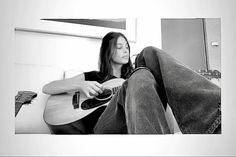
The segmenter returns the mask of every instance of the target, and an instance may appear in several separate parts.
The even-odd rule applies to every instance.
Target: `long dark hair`
[[[110,73],[111,75],[112,73],[112,65],[111,67],[112,56],[115,52],[116,44],[117,44],[117,40],[119,37],[123,37],[127,42],[129,51],[130,52],[130,46],[128,41],[126,37],[122,33],[118,32],[110,32],[104,36],[102,42],[100,49],[99,62],[99,68],[100,72],[107,75],[106,78],[108,78]],[[122,78],[126,79],[132,71],[133,69],[131,59],[130,61],[130,57],[128,63],[123,65],[121,69],[121,78]],[[128,54],[130,55],[130,53]]]

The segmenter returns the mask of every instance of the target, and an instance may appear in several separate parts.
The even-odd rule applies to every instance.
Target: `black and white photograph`
[[[234,86],[233,65],[234,51],[232,47],[235,38],[234,1],[205,0],[155,1],[150,0],[137,2],[125,1],[75,1],[53,0],[33,1],[27,0],[9,1],[1,0],[1,6],[3,22],[1,32],[3,39],[1,51],[2,95],[4,101],[1,113],[1,121],[2,127],[0,156],[33,156],[38,155],[69,156],[161,156],[165,155],[172,156],[186,155],[195,156],[228,156],[236,155],[234,147],[236,138],[233,133],[235,120],[233,95],[232,87]]]
[[[103,38],[96,37],[96,31],[89,36],[73,36],[73,32],[66,34],[66,28],[63,34],[59,33],[62,28],[56,32],[56,28],[52,31],[38,28],[18,26],[15,33],[16,37],[15,70],[17,76],[15,79],[16,93],[20,92],[16,98],[16,133],[86,134],[169,134],[173,133],[196,134],[221,134],[221,90],[220,86],[221,78],[221,58],[220,18],[193,18],[179,19],[160,19],[161,29],[161,50],[157,45],[144,47],[134,53],[130,52],[139,44],[137,27],[139,27],[139,19],[134,19],[132,28],[134,40],[128,41],[126,26],[130,20],[122,19],[42,19],[51,22],[57,27],[59,21],[75,27],[80,23],[89,27],[105,27],[106,32]],[[25,106],[21,109],[20,102],[28,101],[33,100],[32,105]],[[113,22],[116,27],[113,31]],[[67,66],[74,70],[66,69]],[[86,52],[87,56],[82,52]]]

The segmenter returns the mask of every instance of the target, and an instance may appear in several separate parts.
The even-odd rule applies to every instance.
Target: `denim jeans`
[[[217,128],[221,127],[221,90],[219,87],[182,64],[163,51],[154,47],[145,47],[142,51],[136,58],[135,63],[136,68],[127,80],[123,84],[121,88],[112,99],[107,107],[98,120],[94,128],[94,134],[121,134],[125,133],[132,134],[168,134],[170,132],[165,115],[165,110],[168,103],[171,108],[182,133],[187,134],[205,134],[214,133]]]

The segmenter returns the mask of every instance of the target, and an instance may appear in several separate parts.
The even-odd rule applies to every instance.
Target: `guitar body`
[[[67,94],[53,95],[49,97],[44,111],[44,115],[43,116],[46,123],[50,125],[65,125],[79,120],[89,115],[96,110],[102,106],[104,106],[108,105],[109,101],[106,101],[100,105],[93,108],[88,109],[84,109],[80,106],[84,103],[88,100],[90,100],[81,92],[80,91],[79,100],[79,104],[78,108],[74,108],[72,100],[73,98],[73,94]],[[103,86],[107,89],[112,89],[121,86],[125,80],[123,79],[117,78],[115,79],[109,80],[103,83]]]

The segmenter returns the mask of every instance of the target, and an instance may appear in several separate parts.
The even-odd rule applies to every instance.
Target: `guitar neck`
[[[15,118],[21,108],[23,104],[22,102],[17,102],[16,100],[15,105]]]

